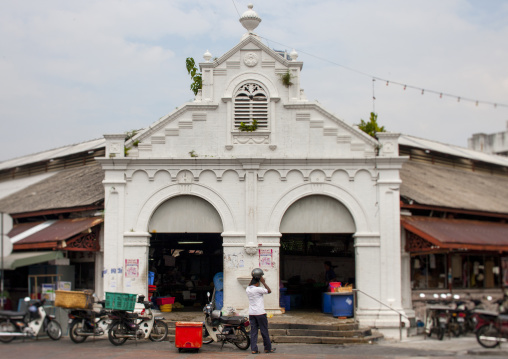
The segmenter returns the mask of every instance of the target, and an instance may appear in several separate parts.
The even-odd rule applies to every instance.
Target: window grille
[[[239,88],[235,96],[234,109],[234,125],[237,129],[243,121],[247,125],[252,125],[253,120],[257,120],[258,129],[268,129],[268,100],[266,92],[263,87],[255,83],[246,83]]]

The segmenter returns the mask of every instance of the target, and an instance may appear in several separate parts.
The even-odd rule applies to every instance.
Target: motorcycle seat
[[[221,317],[220,318],[220,322],[225,324],[234,325],[239,325],[243,323],[244,317],[240,316],[223,316]]]
[[[0,316],[15,318],[19,318],[20,319],[24,317],[26,313],[25,312],[21,312],[8,310],[0,310]]]

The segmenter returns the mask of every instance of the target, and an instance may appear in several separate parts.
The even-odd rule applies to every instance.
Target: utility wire
[[[403,83],[386,79],[343,65],[322,57],[312,54],[300,49],[297,49],[298,52],[302,53],[322,61],[327,62],[331,64],[342,68],[354,73],[371,78],[373,81],[378,80],[386,83],[386,87],[390,84],[401,86],[405,91],[407,88],[421,91],[422,96],[425,92],[439,95],[440,98],[447,97],[456,99],[458,103],[459,102],[464,101],[473,103],[477,106],[480,104],[484,104],[491,105],[495,108],[500,107],[508,108],[508,104],[489,101],[477,100],[440,91],[426,89],[416,86],[410,85]],[[288,48],[292,48],[292,47],[267,38],[259,35],[259,37],[269,42],[270,41],[284,47]],[[373,96],[373,100],[375,100],[374,95]]]
[[[236,4],[234,0],[232,0],[233,4],[238,15],[238,18],[242,17],[241,16],[237,8]]]

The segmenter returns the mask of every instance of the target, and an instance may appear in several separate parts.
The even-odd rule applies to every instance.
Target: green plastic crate
[[[106,292],[105,308],[108,309],[118,310],[133,311],[135,307],[135,305],[137,294],[119,293]]]

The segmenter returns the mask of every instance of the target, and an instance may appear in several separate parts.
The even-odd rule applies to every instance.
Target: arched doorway
[[[151,234],[149,254],[149,270],[155,272],[155,283],[159,296],[168,296],[175,297],[175,302],[181,304],[185,310],[201,310],[206,301],[206,292],[213,289],[211,285],[214,275],[223,270],[223,261],[222,238],[223,226],[221,218],[216,209],[207,201],[199,197],[191,195],[180,195],[163,202],[154,212],[149,221],[148,229]]]
[[[280,262],[280,274],[281,282],[286,289],[286,294],[291,296],[291,310],[303,308],[308,309],[321,309],[321,293],[326,290],[324,262],[329,260],[334,267],[338,282],[355,284],[355,256],[353,235],[356,231],[356,225],[350,212],[342,203],[333,198],[322,195],[309,195],[298,200],[289,207],[282,218],[280,226],[281,237]]]

